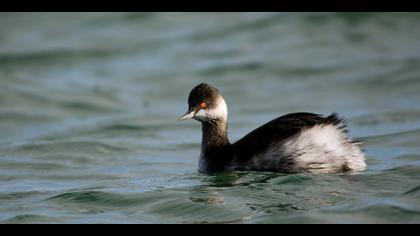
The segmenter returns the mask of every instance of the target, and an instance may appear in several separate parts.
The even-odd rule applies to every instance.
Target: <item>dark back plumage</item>
[[[303,112],[292,113],[277,118],[265,124],[254,130],[232,145],[232,152],[238,159],[238,161],[246,161],[253,156],[266,150],[273,142],[278,143],[289,138],[305,129],[311,128],[316,125],[337,125],[345,131],[346,131],[343,119],[338,117],[337,113],[334,113],[327,117],[318,114]]]

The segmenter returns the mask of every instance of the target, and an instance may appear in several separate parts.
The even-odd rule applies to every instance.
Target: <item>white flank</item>
[[[344,166],[355,171],[361,171],[366,169],[365,157],[359,147],[348,138],[341,128],[331,124],[329,125],[317,125],[311,128],[303,130],[297,135],[292,137],[282,145],[282,147],[284,154],[294,156],[294,160],[298,168],[308,169],[309,171],[323,173],[331,172],[333,170],[338,170]]]

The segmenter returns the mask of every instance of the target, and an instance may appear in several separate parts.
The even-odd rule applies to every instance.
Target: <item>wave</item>
[[[37,214],[23,214],[21,215],[17,215],[3,221],[2,223],[9,224],[20,224],[31,223],[29,224],[38,223],[43,223],[60,222],[61,220],[55,217],[53,217]]]
[[[80,192],[70,192],[57,195],[46,199],[48,201],[57,201],[63,203],[69,203],[88,204],[93,203],[91,204],[102,206],[106,206],[119,207],[136,205],[137,202],[141,202],[141,200],[138,201],[136,197],[130,197],[120,194],[98,191],[82,191]]]
[[[12,147],[7,147],[2,149],[2,156],[19,155],[35,155],[37,154],[42,155],[46,155],[56,153],[73,153],[71,154],[80,153],[91,154],[93,153],[99,155],[109,154],[113,154],[126,151],[125,148],[100,142],[90,141],[69,141],[65,142],[50,142],[30,144],[25,144]]]
[[[112,57],[122,52],[118,50],[114,50],[107,48],[109,49],[87,49],[83,50],[77,49],[61,49],[49,50],[37,51],[21,53],[4,53],[0,54],[0,65],[4,66],[11,65],[21,66],[28,63],[35,64],[43,64],[49,62],[54,62],[74,60],[87,59],[101,58],[108,57]]]

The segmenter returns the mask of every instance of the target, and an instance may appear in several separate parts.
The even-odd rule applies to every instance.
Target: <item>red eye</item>
[[[201,108],[206,108],[206,103],[205,102],[201,102],[200,105]]]

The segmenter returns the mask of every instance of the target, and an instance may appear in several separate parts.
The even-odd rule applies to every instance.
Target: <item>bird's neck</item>
[[[204,122],[202,124],[203,137],[202,138],[201,153],[199,163],[199,171],[209,173],[220,171],[224,168],[226,163],[231,159],[230,150],[229,152],[231,146],[228,139],[227,130],[227,122],[223,120],[218,121],[210,123]]]
[[[225,146],[229,144],[228,136],[227,131],[227,121],[223,119],[224,120],[218,120],[210,122],[202,122],[202,151],[207,151],[212,148],[216,148]]]

